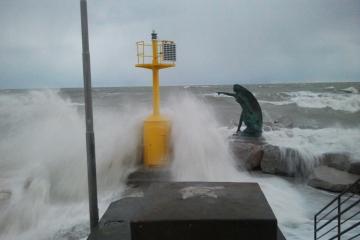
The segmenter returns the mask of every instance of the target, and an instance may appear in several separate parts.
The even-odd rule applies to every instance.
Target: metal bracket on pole
[[[97,227],[99,218],[98,213],[97,191],[96,168],[95,145],[93,126],[92,96],[91,91],[91,75],[90,56],[89,47],[88,30],[87,7],[87,0],[80,0],[81,14],[82,41],[83,57],[83,67],[84,89],[85,108],[86,130],[86,141],[87,159],[88,181],[89,206],[90,218],[90,226],[91,232]]]

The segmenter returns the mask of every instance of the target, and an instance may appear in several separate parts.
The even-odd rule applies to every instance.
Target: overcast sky
[[[360,81],[360,1],[334,0],[186,0],[179,1],[160,0],[88,0],[90,45],[93,86],[135,86],[152,84],[150,71],[135,68],[136,58],[136,40],[150,40],[150,33],[154,28],[158,33],[160,39],[173,40],[177,42],[177,67],[160,71],[161,85],[254,83],[295,82],[330,81]],[[79,0],[0,0],[0,88],[82,87],[80,10]]]

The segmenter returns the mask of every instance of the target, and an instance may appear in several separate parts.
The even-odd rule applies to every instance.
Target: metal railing
[[[341,240],[351,240],[360,239],[360,178],[355,183],[350,186],[336,197],[316,214],[314,217],[314,240],[319,240],[317,239],[326,240]]]
[[[140,42],[136,42],[137,52],[137,60],[138,64],[148,64],[152,63],[153,55],[152,48],[152,44],[150,43],[146,43],[143,41],[138,41]],[[162,40],[158,40],[158,53],[157,51],[159,65],[160,64],[164,63],[169,64],[173,64],[176,62],[171,60],[166,60],[166,58],[164,58],[164,45],[167,44],[174,44],[174,42],[172,41]]]

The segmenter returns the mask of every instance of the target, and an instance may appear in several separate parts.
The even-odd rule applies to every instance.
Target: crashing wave
[[[291,101],[295,102],[299,107],[310,108],[330,108],[334,110],[339,110],[346,111],[354,113],[360,110],[360,96],[358,95],[337,94],[333,93],[317,93],[306,91],[302,91],[298,92],[291,92],[287,94],[290,96]]]
[[[348,152],[352,154],[354,159],[360,160],[360,151],[358,147],[358,143],[360,140],[360,129],[327,128],[319,129],[304,129],[296,128],[290,129],[286,128],[282,128],[276,131],[270,131],[264,132],[264,136],[267,142],[268,143],[276,146],[298,150],[301,154],[305,156],[310,154],[312,156],[320,155],[329,152]]]
[[[300,107],[305,108],[314,108],[318,109],[325,108],[330,108],[334,110],[338,110],[345,111],[353,113],[360,111],[360,95],[352,94],[325,93],[319,93],[307,91],[299,91],[297,92],[284,92],[287,99],[283,101],[266,101],[262,100],[259,102],[266,103],[276,105],[284,105],[295,104]]]
[[[351,93],[356,94],[360,92],[354,87],[349,87],[347,88],[346,88],[339,90],[347,93]]]
[[[259,103],[265,103],[279,106],[293,104],[295,103],[291,101],[273,101],[259,100]]]
[[[324,89],[330,90],[334,90],[336,88],[333,86],[329,86],[324,88]]]
[[[216,93],[204,93],[206,94],[202,94],[202,96],[211,97],[217,97],[224,98],[222,97],[229,98],[233,98],[230,96],[224,95],[222,94],[220,95]]]

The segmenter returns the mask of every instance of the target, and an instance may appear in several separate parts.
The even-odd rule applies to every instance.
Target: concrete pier
[[[277,226],[277,220],[266,199],[257,183],[191,182],[169,182],[165,183],[157,182],[143,188],[134,189],[122,199],[112,203],[102,218],[98,228],[89,236],[88,240],[113,240],[117,239],[130,240],[197,240],[201,239],[212,240],[242,239],[247,240],[269,240],[284,239]]]

